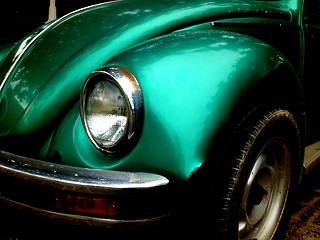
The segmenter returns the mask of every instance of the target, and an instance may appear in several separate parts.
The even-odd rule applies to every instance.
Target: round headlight
[[[82,121],[88,136],[95,146],[102,152],[113,155],[124,154],[128,148],[133,147],[136,137],[140,131],[143,119],[143,102],[142,93],[136,78],[126,69],[119,67],[110,67],[93,72],[87,79],[83,87],[80,98],[81,106],[81,113]]]

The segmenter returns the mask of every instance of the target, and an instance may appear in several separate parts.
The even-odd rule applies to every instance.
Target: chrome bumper
[[[28,212],[36,216],[62,220],[69,222],[80,224],[84,224],[108,227],[112,228],[123,225],[134,227],[141,227],[152,224],[157,224],[168,219],[170,215],[169,192],[169,183],[168,179],[162,176],[154,174],[135,172],[126,172],[105,170],[89,169],[68,166],[50,163],[38,160],[15,155],[11,153],[0,151],[0,201],[10,207],[22,211]],[[113,203],[115,211],[111,213],[91,212],[90,209],[97,198],[105,204]],[[70,206],[79,200],[83,202],[77,207]],[[86,201],[90,201],[89,207],[81,209],[86,203]]]

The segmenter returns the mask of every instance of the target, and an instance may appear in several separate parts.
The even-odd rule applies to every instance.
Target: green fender
[[[108,158],[95,149],[86,136],[80,120],[78,103],[66,118],[57,132],[50,150],[50,155],[57,151],[61,154],[63,162],[69,164],[96,168],[147,171],[170,174],[181,179],[185,179],[204,162],[208,153],[210,141],[233,110],[236,104],[249,92],[253,85],[269,73],[276,70],[280,66],[288,64],[285,59],[279,52],[262,42],[244,35],[221,31],[209,30],[195,31],[176,32],[147,42],[123,53],[107,62],[105,66],[119,65],[128,69],[137,77],[143,93],[145,116],[143,130],[136,147],[122,159],[114,159]]]
[[[98,68],[113,57],[133,46],[156,36],[199,23],[208,23],[217,19],[238,17],[240,13],[246,16],[259,16],[268,19],[270,15],[277,18],[283,22],[289,22],[293,20],[295,1],[278,1],[267,4],[256,1],[241,0],[227,4],[224,0],[215,1],[199,0],[179,1],[163,0],[159,1],[143,0],[132,0],[130,1],[113,1],[82,9],[69,14],[53,22],[49,22],[20,41],[1,63],[0,76],[0,136],[29,134],[44,128],[69,109],[71,104],[76,100],[84,80],[92,71]]]

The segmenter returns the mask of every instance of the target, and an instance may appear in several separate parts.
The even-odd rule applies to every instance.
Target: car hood
[[[169,0],[153,1],[133,0],[129,1],[117,1],[95,5],[78,10],[45,25],[37,29],[14,46],[1,62],[0,75],[0,136],[11,134],[24,134],[40,129],[51,122],[70,107],[78,98],[83,82],[90,73],[101,66],[113,57],[131,47],[154,37],[205,21],[209,22],[226,18],[258,16],[269,18],[276,17],[288,21],[292,21],[292,13],[296,6],[291,6],[291,1],[263,1],[226,1],[188,0],[173,1]]]

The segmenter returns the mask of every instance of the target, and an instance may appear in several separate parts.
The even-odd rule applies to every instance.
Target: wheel
[[[213,214],[212,218],[217,218],[219,239],[257,239],[261,240],[280,239],[284,239],[283,235],[289,221],[291,196],[297,185],[302,161],[302,157],[299,129],[294,117],[289,111],[282,109],[275,109],[270,111],[262,110],[255,110],[244,119],[238,127],[230,143],[225,150],[223,160],[223,166],[220,170],[217,179],[219,186],[211,212]]]

